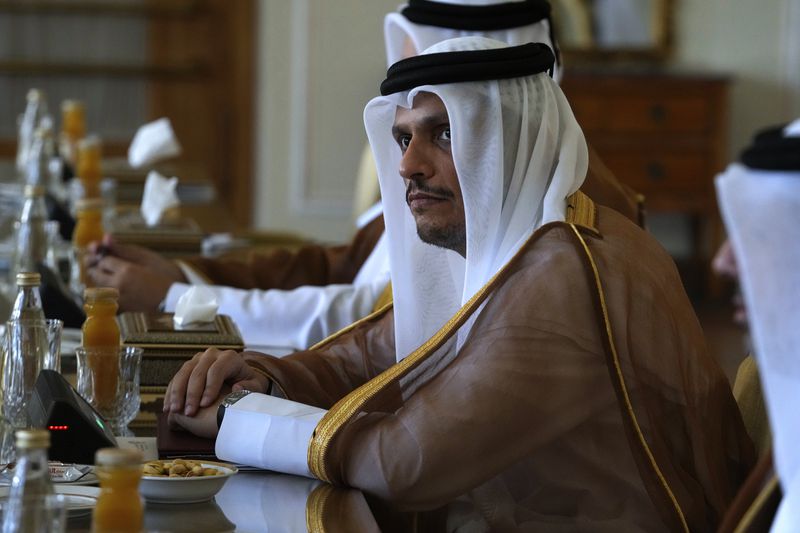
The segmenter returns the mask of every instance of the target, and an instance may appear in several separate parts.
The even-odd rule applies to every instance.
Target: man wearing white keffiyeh
[[[381,181],[395,302],[311,349],[279,359],[259,354],[209,351],[186,364],[171,383],[165,400],[172,423],[206,436],[216,435],[215,414],[220,425],[215,452],[222,458],[353,487],[406,510],[427,511],[456,500],[446,530],[466,529],[576,531],[712,531],[754,458],[724,374],[705,351],[703,336],[670,258],[650,236],[618,213],[596,205],[578,190],[586,173],[587,158],[584,138],[558,85],[549,77],[555,57],[545,44],[510,47],[494,40],[471,37],[444,42],[390,68],[381,96],[368,103],[364,118]],[[185,403],[216,398],[223,383],[233,387],[236,395],[189,418],[181,414]]]
[[[757,135],[752,146],[743,152],[740,162],[732,163],[716,180],[718,199],[738,268],[738,279],[747,309],[747,318],[772,433],[772,457],[783,494],[771,531],[778,533],[799,531],[800,525],[800,455],[798,445],[800,434],[797,407],[800,396],[800,313],[797,301],[800,290],[800,246],[796,245],[800,226],[800,119],[784,127],[772,128]],[[769,511],[768,496],[776,489],[772,483],[766,483],[764,490],[757,498],[739,525],[747,531],[760,531],[753,517]]]

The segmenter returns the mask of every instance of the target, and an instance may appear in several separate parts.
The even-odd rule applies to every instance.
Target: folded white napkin
[[[179,200],[176,193],[176,188],[178,181],[178,177],[173,177],[168,179],[155,171],[150,171],[145,182],[144,191],[140,211],[144,219],[148,226],[153,226],[159,223],[165,210],[179,205]]]
[[[193,286],[185,293],[180,297],[177,303],[173,319],[176,327],[182,327],[192,323],[210,322],[214,320],[218,309],[218,302],[214,292],[203,286]]]
[[[169,118],[162,118],[139,127],[130,146],[128,154],[129,163],[134,169],[150,165],[167,158],[179,155],[181,151],[181,147],[175,135],[170,122]]]

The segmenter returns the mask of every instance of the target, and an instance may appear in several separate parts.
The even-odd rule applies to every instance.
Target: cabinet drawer
[[[709,172],[710,165],[707,157],[703,154],[638,153],[625,151],[618,152],[602,152],[601,158],[618,179],[632,187],[637,191],[649,195],[658,194],[659,191],[666,191],[690,194],[705,195],[710,194],[712,177]]]
[[[646,133],[702,133],[711,130],[712,113],[708,99],[700,97],[622,97],[610,94],[608,99],[603,99],[581,95],[572,99],[571,104],[578,122],[585,131],[641,134]]]

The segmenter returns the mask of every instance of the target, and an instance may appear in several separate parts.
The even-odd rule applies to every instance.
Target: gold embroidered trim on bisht
[[[373,307],[373,312],[376,311],[393,302],[392,284],[390,280],[384,289],[379,296]]]
[[[753,502],[748,508],[741,520],[734,531],[734,533],[746,533],[750,531],[754,521],[761,511],[764,506],[779,488],[779,482],[777,476],[773,476],[759,493]]]
[[[383,314],[393,307],[393,301],[389,301],[388,303],[374,311],[368,315],[332,334],[326,338],[311,346],[308,350],[315,350],[323,347],[344,334],[347,333],[361,325]]]
[[[546,226],[553,227],[548,224],[534,232],[507,263],[482,287],[433,336],[401,361],[390,367],[376,377],[359,387],[337,402],[323,417],[317,424],[308,446],[308,466],[311,473],[316,477],[329,483],[337,483],[341,480],[333,480],[326,467],[325,458],[327,450],[336,432],[372,398],[386,386],[392,382],[401,378],[420,364],[438,349],[468,318],[482,303],[494,287],[496,282],[507,272],[509,265],[513,264],[528,248],[529,243],[544,233],[540,230]],[[596,231],[594,227],[595,210],[593,202],[581,193],[575,193],[586,199],[573,202],[574,194],[567,199],[568,204],[573,204],[573,216],[581,215],[581,225],[591,223],[588,229]]]
[[[580,191],[577,191],[567,198],[566,221],[569,224],[574,224],[590,230],[597,235],[600,235],[597,225],[597,210],[593,201],[586,195]]]
[[[324,519],[325,505],[329,497],[333,493],[334,488],[327,484],[320,484],[309,494],[306,504],[306,524],[308,533],[320,533],[324,531]]]
[[[657,463],[641,429],[635,414],[622,371],[612,332],[610,319],[597,266],[587,244],[574,224],[569,224],[581,245],[589,262],[592,271],[605,329],[613,361],[615,374],[622,392],[625,407],[639,441],[655,473],[672,504],[682,526],[685,532],[689,533],[689,528],[682,510],[675,496]]]

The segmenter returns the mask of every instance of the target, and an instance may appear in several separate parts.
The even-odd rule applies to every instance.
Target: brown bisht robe
[[[479,520],[494,530],[575,531],[714,531],[755,457],[725,376],[708,354],[701,330],[671,259],[652,237],[612,210],[596,206],[581,193],[571,196],[567,223],[551,223],[537,230],[512,260],[426,344],[396,365],[391,309],[375,313],[310,350],[278,359],[260,354],[246,355],[251,365],[274,380],[273,392],[293,400],[330,410],[316,428],[309,450],[309,467],[315,475],[333,484],[354,487],[406,510],[432,510],[459,498],[476,510],[461,521]],[[454,353],[455,331],[482,305],[481,311],[459,353]]]

